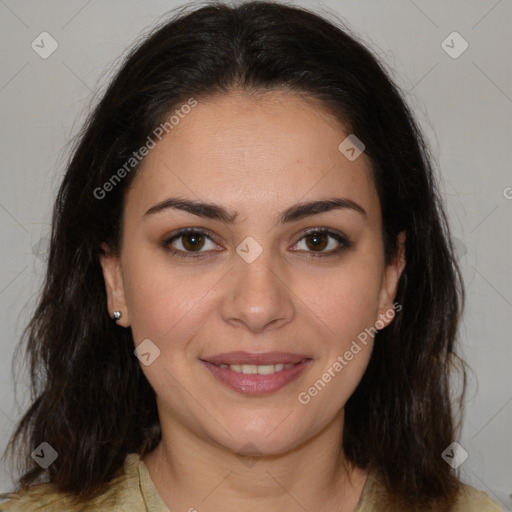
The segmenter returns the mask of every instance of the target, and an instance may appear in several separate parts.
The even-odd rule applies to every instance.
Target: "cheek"
[[[297,398],[299,403],[311,407],[312,415],[321,423],[330,419],[342,409],[363,377],[370,359],[373,347],[377,306],[375,288],[362,279],[356,286],[351,283],[342,284],[341,280],[336,283],[331,283],[324,303],[315,305],[318,311],[323,311],[323,323],[329,327],[323,330],[323,350],[318,352],[320,358],[316,369]]]
[[[305,301],[313,312],[324,322],[338,347],[342,347],[354,337],[367,327],[373,326],[377,318],[378,312],[381,272],[377,264],[369,265],[363,265],[355,262],[340,267],[309,289],[305,296]]]
[[[133,336],[135,341],[138,342],[145,338],[159,340],[166,331],[169,331],[178,320],[180,314],[179,307],[180,303],[176,301],[177,293],[176,289],[164,285],[164,281],[160,277],[160,281],[151,278],[151,273],[146,273],[143,278],[131,281],[125,286]]]
[[[327,420],[337,414],[345,405],[359,384],[366,370],[371,354],[372,344],[363,345],[359,342],[357,349],[347,347],[346,351],[336,354],[319,373],[308,389],[298,397],[300,402],[306,405],[311,404],[315,410],[314,416],[321,420]],[[351,354],[351,360],[347,359],[347,354]]]
[[[146,338],[154,339],[156,344],[163,349],[172,341],[174,346],[178,343],[185,341],[194,334],[191,330],[193,326],[201,325],[201,317],[206,314],[205,309],[207,302],[208,293],[214,286],[216,281],[213,277],[186,269],[159,262],[146,263],[151,260],[142,255],[126,263],[126,274],[128,278],[125,282],[125,293],[130,314],[131,326],[134,339],[137,343]]]
[[[305,302],[326,327],[322,329],[325,351],[312,381],[308,384],[312,386],[306,390],[305,400],[312,399],[320,407],[319,414],[331,414],[344,405],[359,383],[366,369],[372,352],[376,321],[378,317],[378,298],[380,287],[381,271],[378,260],[370,257],[365,260],[361,257],[355,255],[351,260],[332,273],[329,278],[321,282],[322,293],[317,286],[312,288]]]

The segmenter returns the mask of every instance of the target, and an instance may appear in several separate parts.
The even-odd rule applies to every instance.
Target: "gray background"
[[[325,13],[335,12],[388,64],[427,136],[442,177],[441,187],[455,237],[469,297],[461,330],[464,354],[472,368],[463,433],[458,441],[470,456],[460,467],[464,480],[485,491],[506,510],[512,510],[512,443],[510,437],[512,419],[511,352],[510,334],[512,306],[511,245],[512,185],[511,160],[512,132],[512,4],[511,0],[451,1],[394,0],[385,2],[352,0],[310,1],[294,2]],[[0,37],[1,43],[0,92],[1,125],[0,262],[0,450],[3,450],[18,418],[29,403],[24,366],[16,370],[20,372],[15,402],[11,365],[15,346],[28,319],[42,279],[52,203],[64,170],[69,141],[79,128],[94,95],[110,76],[118,59],[141,31],[155,24],[166,11],[182,4],[176,1],[94,0],[28,1],[0,0]],[[58,48],[47,60],[40,57],[30,45],[45,30],[58,42]],[[457,31],[470,46],[457,59],[449,56],[441,44],[451,32]],[[0,490],[9,490],[13,483],[4,464],[0,469]],[[446,41],[456,53],[462,48],[460,40]]]

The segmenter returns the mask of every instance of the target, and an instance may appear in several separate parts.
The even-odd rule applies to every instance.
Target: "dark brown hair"
[[[375,469],[385,486],[389,502],[379,506],[410,510],[449,510],[461,485],[440,454],[457,437],[449,383],[452,368],[458,367],[465,376],[464,365],[453,350],[465,295],[428,148],[401,93],[376,57],[343,27],[304,9],[277,3],[253,1],[236,5],[213,3],[180,11],[151,32],[128,56],[90,115],[73,150],[55,205],[46,278],[37,308],[23,335],[30,368],[32,403],[20,421],[8,447],[20,465],[19,485],[24,489],[45,473],[29,455],[41,442],[47,442],[61,455],[46,471],[47,480],[83,502],[103,492],[130,452],[144,454],[155,448],[161,438],[155,395],[134,355],[131,330],[116,326],[108,316],[105,288],[99,257],[102,241],[118,251],[124,195],[138,169],[137,165],[101,199],[97,191],[125,164],[175,108],[192,97],[200,100],[238,88],[248,91],[286,90],[314,97],[366,146],[364,151],[371,162],[382,211],[382,227],[387,263],[396,253],[397,233],[406,231],[406,267],[400,279],[395,299],[403,308],[390,325],[377,333],[373,353],[364,377],[346,405],[343,445],[347,458],[359,467]]]

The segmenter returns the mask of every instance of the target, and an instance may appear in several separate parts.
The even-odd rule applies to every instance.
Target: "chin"
[[[216,442],[233,452],[241,456],[256,457],[278,455],[288,452],[301,443],[301,439],[295,439],[290,431],[286,429],[275,428],[282,419],[275,423],[273,428],[267,428],[257,431],[249,431],[245,430],[241,427],[238,429],[231,428],[229,431],[232,437],[227,434],[221,439],[215,439]]]

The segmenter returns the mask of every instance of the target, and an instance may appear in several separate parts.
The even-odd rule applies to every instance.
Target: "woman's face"
[[[251,97],[233,93],[198,102],[149,153],[127,193],[123,216],[122,246],[119,260],[111,254],[102,257],[110,310],[122,310],[120,325],[131,327],[136,347],[142,343],[139,354],[143,371],[156,392],[161,424],[179,423],[193,433],[237,452],[249,442],[261,453],[281,453],[303,443],[330,424],[343,421],[343,407],[365,372],[373,346],[372,327],[382,328],[393,319],[393,298],[404,262],[400,257],[385,267],[380,207],[367,156],[338,146],[349,136],[320,106],[287,92],[274,92]],[[209,207],[177,208],[164,203],[172,198],[197,204],[207,203]],[[315,202],[320,204],[301,212],[298,206]],[[183,228],[192,229],[193,233],[178,234]],[[320,203],[331,199],[331,206]]]

